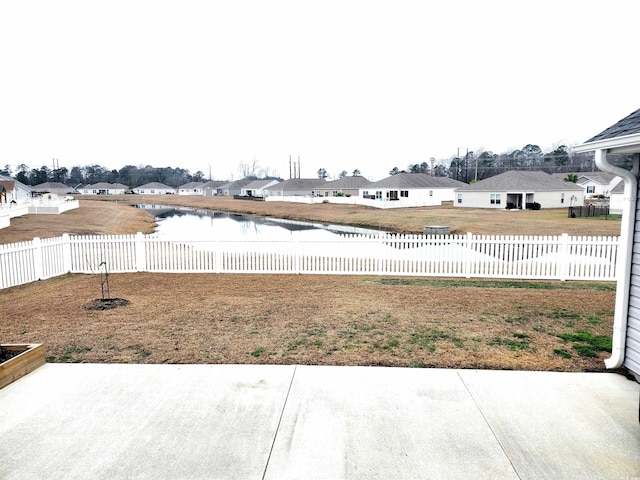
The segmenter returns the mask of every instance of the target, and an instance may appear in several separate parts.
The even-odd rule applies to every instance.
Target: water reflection
[[[215,211],[156,205],[135,205],[154,215],[158,223],[156,233],[160,236],[167,238],[188,240],[216,239],[220,240],[237,239],[249,239],[258,237],[263,240],[290,239],[295,236],[311,239],[333,238],[337,235],[348,233],[382,233],[376,230],[345,226],[329,225],[272,218]]]

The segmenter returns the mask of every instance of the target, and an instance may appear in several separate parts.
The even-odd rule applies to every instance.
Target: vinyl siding
[[[636,220],[634,230],[634,240],[632,260],[631,283],[629,301],[629,309],[627,319],[627,333],[624,365],[631,371],[640,377],[640,202],[636,201]]]

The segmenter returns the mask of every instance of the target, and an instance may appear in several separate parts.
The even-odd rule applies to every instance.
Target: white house
[[[264,189],[266,197],[285,197],[289,196],[293,197],[300,196],[314,196],[316,191],[322,189],[327,182],[323,179],[315,178],[308,179],[300,178],[292,178],[276,184],[270,187]]]
[[[576,183],[584,189],[585,197],[591,197],[600,196],[609,197],[612,190],[621,182],[621,178],[615,175],[605,172],[583,172],[578,174],[578,179]]]
[[[202,196],[204,193],[204,182],[191,182],[186,184],[182,185],[177,188],[177,195],[197,195]]]
[[[242,187],[240,195],[243,196],[260,198],[265,197],[265,190],[278,184],[280,180],[270,179],[265,179],[261,180],[255,180],[249,183]]]
[[[204,197],[205,196],[214,196],[219,194],[219,188],[229,182],[221,181],[209,181],[204,183],[202,187]]]
[[[368,203],[375,207],[378,203],[392,202],[388,206],[399,207],[438,206],[454,200],[456,189],[465,186],[465,183],[446,177],[436,177],[421,173],[398,173],[359,189],[364,204]]]
[[[507,209],[521,209],[534,207],[534,204],[539,204],[539,208],[560,208],[584,204],[584,190],[579,186],[571,182],[567,182],[541,171],[522,171],[512,170],[457,189],[454,206],[461,207]]]
[[[12,203],[21,203],[28,201],[32,198],[33,191],[32,187],[26,185],[8,176],[0,175],[0,204],[5,203],[9,204]]]
[[[100,183],[86,185],[81,188],[80,191],[82,194],[105,195],[113,195],[124,194],[128,190],[127,186],[120,184],[113,184],[105,182],[98,182]]]
[[[622,218],[619,253],[616,268],[617,280],[611,357],[604,361],[607,368],[614,369],[624,366],[640,381],[640,257],[636,253],[640,248],[640,226],[636,221],[640,204],[638,196],[638,174],[640,170],[640,108],[618,122],[574,149],[577,153],[594,152],[596,164],[600,170],[619,176],[623,181]],[[633,166],[631,171],[609,164],[608,154],[624,154],[633,156]]]
[[[158,182],[151,182],[132,189],[135,193],[140,194],[175,194],[176,191],[175,188],[169,186]]]
[[[320,188],[315,190],[315,195],[323,197],[350,196],[359,196],[362,189],[370,186],[372,182],[362,176],[347,176],[332,181],[328,181]]]
[[[226,183],[222,185],[218,188],[218,194],[228,196],[241,195],[242,189],[243,187],[252,182],[252,180],[242,179],[243,180],[238,180]]]
[[[32,186],[32,191],[35,193],[49,193],[57,195],[64,195],[68,194],[73,193],[73,187],[70,187],[60,182],[47,182]]]

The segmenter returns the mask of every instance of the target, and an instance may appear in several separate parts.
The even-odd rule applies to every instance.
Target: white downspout
[[[624,187],[620,241],[616,270],[617,276],[617,281],[611,357],[605,360],[605,364],[608,369],[620,368],[624,361],[629,298],[630,292],[634,229],[636,212],[636,204],[638,185],[637,175],[639,170],[639,155],[634,153],[633,162],[633,167],[631,171],[609,164],[607,160],[607,150],[600,149],[595,151],[595,162],[600,170],[622,177],[624,183]]]

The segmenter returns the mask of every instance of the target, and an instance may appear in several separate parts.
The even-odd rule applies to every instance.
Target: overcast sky
[[[289,157],[300,158],[302,177],[315,177],[322,166],[333,176],[358,169],[373,181],[386,177],[391,168],[454,156],[458,149],[502,153],[532,143],[547,151],[560,144],[579,144],[640,107],[637,21],[640,16],[638,0],[402,1],[282,1],[278,0],[174,1],[3,0],[0,4],[0,165],[52,166],[52,158],[67,168],[92,164],[118,169],[126,165],[185,168],[218,179],[239,178],[239,163],[256,161],[272,173],[289,179]]]

